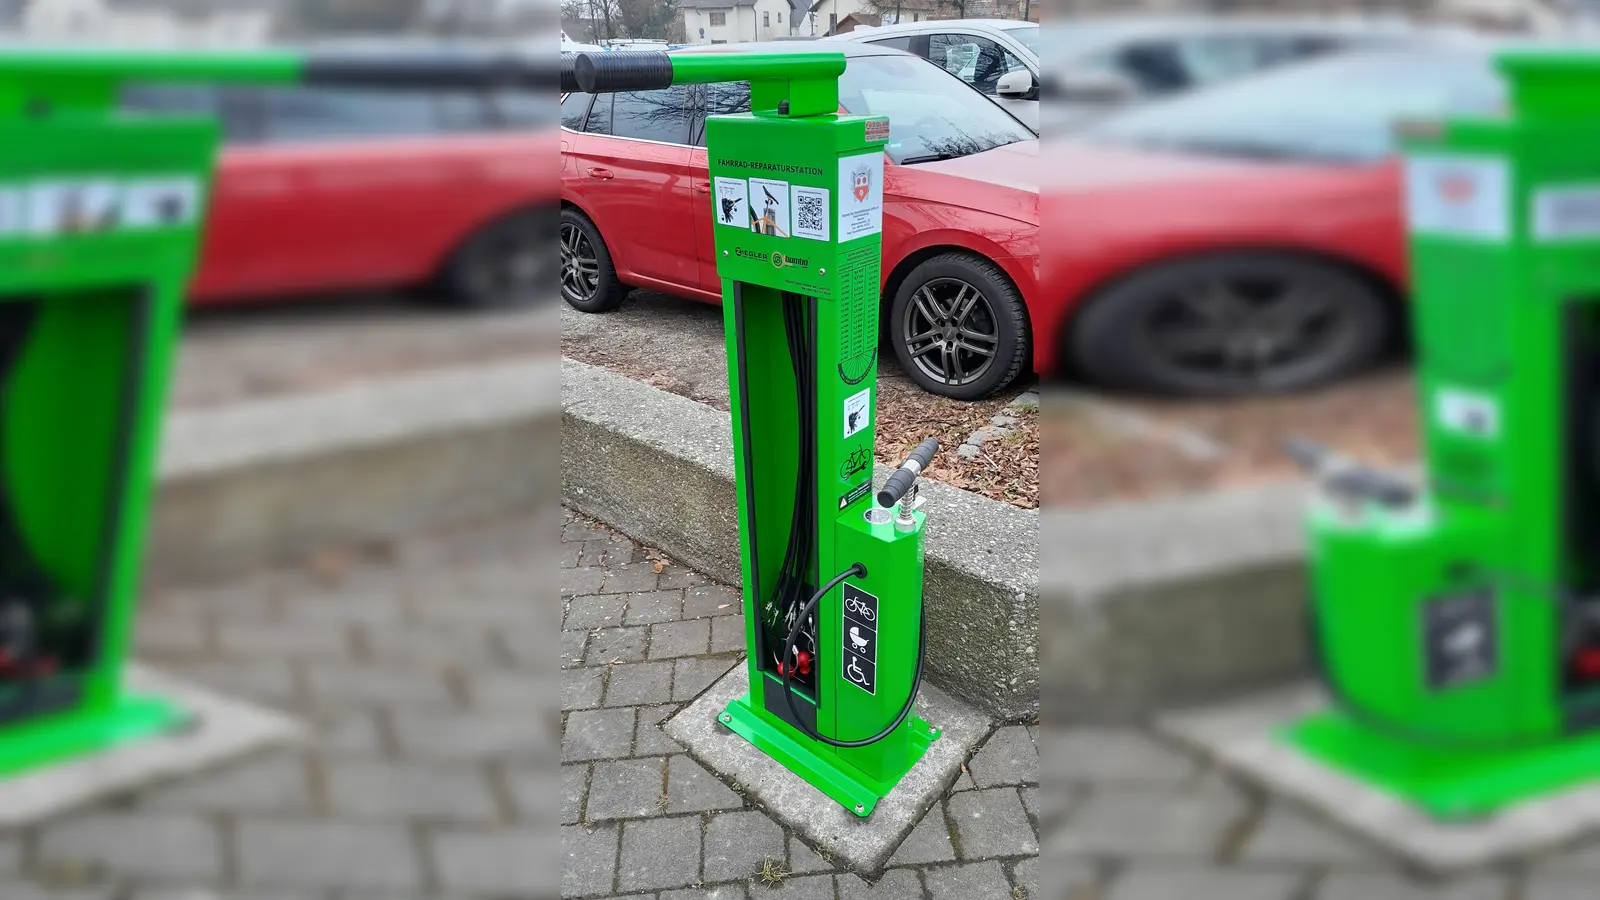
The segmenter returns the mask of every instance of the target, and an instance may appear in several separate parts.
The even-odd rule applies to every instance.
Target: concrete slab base
[[[1583,787],[1514,806],[1492,816],[1464,823],[1438,821],[1409,803],[1315,760],[1276,738],[1274,732],[1293,721],[1328,708],[1327,698],[1319,686],[1310,683],[1216,707],[1171,714],[1157,718],[1156,727],[1160,732],[1207,755],[1244,778],[1300,802],[1417,867],[1437,875],[1450,875],[1554,849],[1578,836],[1600,828],[1600,786]]]
[[[281,714],[226,698],[138,665],[128,667],[125,684],[134,692],[157,694],[177,702],[195,716],[191,728],[176,733],[134,743],[0,781],[0,829],[26,825],[90,803],[158,782],[206,769],[264,748],[298,739],[302,726]]]
[[[742,662],[662,726],[665,732],[697,759],[818,850],[866,878],[875,877],[918,822],[959,775],[961,765],[991,728],[988,718],[924,682],[917,703],[916,713],[943,730],[941,735],[889,796],[866,819],[857,818],[797,775],[784,769],[717,720],[728,703],[748,691],[747,666]]]

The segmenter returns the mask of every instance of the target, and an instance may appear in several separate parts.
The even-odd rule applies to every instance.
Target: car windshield
[[[1038,25],[1030,23],[1020,23],[1014,26],[1006,26],[1002,29],[1036,54],[1039,52],[1038,39],[1040,30]]]
[[[850,114],[888,116],[891,134],[886,149],[892,161],[898,164],[965,156],[1005,145],[1034,139],[1035,135],[1003,108],[942,69],[916,56],[897,55],[851,57],[839,84],[841,104]]]
[[[1398,120],[1495,111],[1505,103],[1505,89],[1485,54],[1412,48],[1403,52],[1352,54],[1253,77],[1100,119],[1085,127],[1079,135],[1098,142],[1168,150],[1269,159],[1362,163],[1383,159],[1395,150],[1393,129]]]

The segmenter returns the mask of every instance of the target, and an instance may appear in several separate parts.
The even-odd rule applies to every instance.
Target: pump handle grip
[[[486,57],[474,56],[398,59],[377,55],[349,55],[332,52],[313,52],[305,58],[300,81],[308,86],[393,89],[500,89],[549,88],[558,81],[558,73],[545,61],[509,52]],[[565,89],[566,82],[564,59],[559,79]]]
[[[577,92],[581,89],[576,78],[575,70],[576,54],[569,52],[563,52],[560,57],[559,79],[560,83],[560,93],[565,94]]]
[[[1323,476],[1326,489],[1334,494],[1357,499],[1367,499],[1387,507],[1396,508],[1409,505],[1416,499],[1416,491],[1410,484],[1375,469],[1351,465],[1329,471],[1331,464],[1337,461],[1334,453],[1326,448],[1300,438],[1288,438],[1283,443],[1284,452],[1297,463],[1311,472]]]
[[[889,478],[877,497],[880,506],[886,508],[892,506],[902,498],[918,477],[931,463],[939,448],[939,441],[934,438],[928,438],[918,445],[896,471]]]
[[[612,51],[608,52],[584,52],[577,54],[574,64],[575,80],[580,89],[589,93],[655,90],[673,85],[673,62],[669,53],[658,51]]]

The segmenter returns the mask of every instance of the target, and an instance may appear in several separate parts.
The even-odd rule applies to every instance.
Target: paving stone
[[[1111,883],[1105,900],[1291,900],[1296,897],[1306,879],[1305,875],[1290,872],[1225,870],[1193,866],[1171,867],[1149,867],[1136,863],[1132,868],[1124,872]],[[1378,894],[1365,900],[1377,900]],[[1394,900],[1384,895],[1383,900]]]
[[[38,861],[51,870],[101,871],[123,876],[164,881],[188,879],[212,879],[222,875],[224,864],[222,841],[217,829],[202,818],[177,813],[90,813],[46,827],[39,838]]]
[[[662,703],[672,700],[673,661],[657,661],[653,662],[613,665],[611,669],[602,705],[609,707],[633,706]]]
[[[1600,843],[1592,843],[1548,858],[1540,864],[1540,868],[1551,871],[1567,873],[1567,872],[1600,873]]]
[[[787,868],[791,873],[804,874],[836,870],[837,866],[825,859],[799,839],[790,834],[788,841],[789,850]]]
[[[747,894],[745,884],[740,882],[715,886],[662,892],[659,896],[660,900],[746,900]],[[640,895],[634,895],[627,900],[631,900]]]
[[[134,640],[136,649],[142,656],[195,655],[209,651],[209,638],[205,622],[197,618],[187,617],[142,615],[137,622]]]
[[[1246,804],[1236,792],[1210,787],[1203,790],[1182,791],[1127,788],[1110,788],[1094,792],[1057,831],[1050,844],[1054,851],[1075,854],[1198,856],[1209,858],[1217,851],[1223,839],[1246,812]]]
[[[562,631],[561,637],[562,669],[571,668],[583,665],[583,659],[588,645],[589,633],[581,631]]]
[[[1050,750],[1044,757],[1042,781],[1054,785],[1066,782],[1161,784],[1175,784],[1191,780],[1197,771],[1194,760],[1162,745],[1142,733],[1129,729],[1088,729],[1047,729],[1041,737]]]
[[[1040,898],[1039,858],[1035,856],[1022,860],[1015,865],[1012,872],[1012,881],[1015,890],[1020,890],[1026,898]]]
[[[942,804],[936,804],[917,824],[891,858],[888,866],[915,865],[925,863],[952,861],[956,858]]]
[[[969,763],[968,768],[976,785],[981,788],[1005,785],[1035,784],[1039,782],[1039,756],[1036,746],[1024,727],[1014,726],[999,729],[993,734]]]
[[[758,880],[750,884],[750,895],[753,900],[835,900],[833,875],[817,875],[792,877],[784,880],[781,885],[768,885]]]
[[[602,698],[607,670],[602,667],[563,670],[561,674],[562,686],[562,710],[588,709],[599,706]]]
[[[407,820],[492,821],[498,817],[498,809],[485,775],[476,768],[359,761],[333,761],[325,767],[325,790],[332,809],[340,817],[382,820]]]
[[[453,703],[444,681],[435,673],[418,667],[384,666],[355,666],[344,664],[312,664],[303,668],[313,702],[329,706],[444,706]]]
[[[701,825],[698,816],[625,822],[623,826],[617,886],[620,892],[687,887],[699,879],[702,842]]]
[[[668,801],[666,813],[670,814],[738,808],[744,805],[741,797],[726,785],[688,756],[681,754],[668,758]]]
[[[1038,806],[1039,787],[1035,786],[1021,788],[1019,793],[1024,807],[1028,814],[1034,821],[1037,828],[1040,818]]]
[[[566,614],[563,624],[563,629],[600,629],[622,626],[628,599],[623,595],[593,595],[574,596],[568,601]]]
[[[653,659],[668,659],[677,657],[702,655],[708,652],[711,623],[703,618],[660,623],[649,626],[650,632],[649,657]]]
[[[587,665],[600,666],[616,663],[640,662],[645,659],[649,630],[648,626],[602,628],[589,633],[589,645],[586,657]]]
[[[670,564],[658,575],[658,589],[665,590],[671,590],[691,587],[707,583],[706,577],[700,573],[681,565],[675,564]]]
[[[328,755],[371,755],[383,752],[384,742],[373,711],[341,711],[334,713],[325,712],[317,721],[317,727],[310,740],[311,748]]]
[[[397,825],[336,822],[246,819],[237,825],[238,862],[241,881],[249,886],[391,890],[415,889],[421,885],[422,875],[408,828]]]
[[[612,890],[615,876],[620,828],[614,824],[591,827],[577,825],[561,826],[563,860],[561,871],[561,896],[566,897],[586,896],[606,893]],[[528,854],[536,859],[539,854]]]
[[[202,812],[308,812],[313,806],[309,775],[305,764],[299,757],[277,753],[271,757],[248,762],[155,788],[141,798],[142,805],[152,808]]]
[[[764,862],[769,861],[780,867],[786,866],[785,831],[776,823],[761,812],[741,811],[719,814],[711,819],[704,832],[704,880],[712,883],[746,878],[762,871]]]
[[[948,799],[949,817],[955,828],[961,859],[977,859],[1034,854],[1039,851],[1038,841],[1015,788],[993,788],[956,794]]]
[[[618,594],[656,591],[658,576],[651,562],[642,562],[624,565],[607,567],[600,593],[607,594]]]
[[[646,591],[629,594],[627,598],[627,612],[624,620],[626,625],[633,626],[676,621],[682,618],[682,591]]]
[[[713,658],[709,659],[676,659],[672,695],[672,700],[676,702],[685,702],[693,699],[729,670],[738,661],[731,658]]]
[[[665,779],[665,758],[654,758],[599,762],[594,764],[586,812],[587,821],[593,821],[659,815],[662,810]]]
[[[545,854],[529,850],[541,846],[549,839],[547,831],[496,831],[453,829],[434,833],[431,843],[438,878],[446,890],[506,897],[526,897],[548,889],[551,874]]]
[[[448,761],[516,760],[546,758],[553,752],[554,739],[543,716],[510,716],[495,712],[440,714],[403,710],[392,714],[391,721],[401,755],[415,758]],[[572,760],[626,755],[632,732],[632,710],[590,710],[570,713],[564,744],[571,743]]]
[[[1382,857],[1355,839],[1329,825],[1316,821],[1297,810],[1281,804],[1273,805],[1245,843],[1241,859],[1247,862],[1271,862],[1315,864],[1358,864],[1381,862]]]
[[[381,665],[396,666],[436,665],[487,659],[492,655],[494,645],[489,628],[476,624],[463,627],[441,627],[438,622],[427,625],[402,626],[390,624],[383,627],[357,626],[366,657]],[[569,656],[579,665],[586,633],[582,631],[561,632],[561,651],[565,668]]]
[[[584,802],[587,792],[591,767],[587,764],[569,764],[561,766],[562,799],[560,825],[573,824],[581,820]],[[532,818],[545,807],[546,777],[542,770],[534,772],[521,772],[507,775],[508,786],[519,815],[524,818]]]
[[[634,562],[638,551],[637,545],[625,538],[614,538],[586,541],[582,546],[582,565],[606,568],[625,566]]]
[[[277,623],[224,621],[217,627],[219,647],[225,654],[246,657],[277,659],[310,659],[347,656],[351,648],[347,627],[323,623]]]
[[[604,540],[610,537],[612,533],[602,527],[578,520],[574,520],[566,523],[563,528],[561,538],[563,542],[580,543],[592,540]]]
[[[518,670],[477,671],[462,678],[470,705],[475,709],[502,713],[538,711],[545,700],[543,685],[547,676],[537,671]]]
[[[746,648],[746,631],[743,616],[721,616],[709,620],[711,624],[711,638],[710,651],[714,653],[737,652]]]
[[[1392,874],[1349,872],[1334,872],[1328,875],[1315,895],[1315,900],[1451,900],[1510,900],[1510,885],[1507,879],[1493,876],[1476,877],[1435,885],[1423,884]]]
[[[583,546],[580,542],[563,545],[560,558],[560,568],[565,569],[575,568],[579,565],[583,552]]]
[[[927,871],[924,876],[931,900],[972,900],[976,898],[1005,898],[1011,894],[1011,886],[998,862],[985,861]]]
[[[215,691],[281,707],[292,705],[299,700],[299,693],[292,668],[286,661],[253,659],[222,662],[172,661],[163,662],[162,667],[179,677],[192,680]]]
[[[659,706],[643,707],[638,708],[638,721],[634,751],[637,755],[654,754],[671,754],[683,752],[683,748],[667,735],[661,727],[661,723],[677,712],[680,706],[673,704]]]
[[[741,612],[742,602],[741,595],[735,590],[720,584],[706,584],[688,588],[684,591],[683,618],[694,618],[737,615]]]
[[[923,900],[924,896],[922,880],[916,871],[911,869],[890,869],[884,873],[876,883],[869,884],[854,874],[842,873],[836,876],[838,900]]]
[[[591,595],[599,593],[605,579],[605,571],[597,567],[579,567],[577,568],[560,570],[560,592],[563,597]]]

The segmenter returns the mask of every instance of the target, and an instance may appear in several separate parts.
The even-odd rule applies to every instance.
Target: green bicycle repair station
[[[937,441],[924,441],[874,496],[873,485],[884,159],[890,124],[885,117],[840,115],[838,81],[846,62],[840,53],[581,53],[570,62],[572,83],[586,92],[647,90],[677,83],[750,82],[751,112],[708,118],[706,127],[716,258],[723,284],[750,690],[719,714],[723,724],[856,815],[867,817],[940,734],[912,710],[922,677],[924,526],[915,480],[937,451]]]
[[[209,117],[186,115],[144,116],[118,111],[119,94],[125,85],[183,82],[384,87],[554,87],[556,68],[515,58],[414,60],[306,55],[288,51],[212,54],[8,48],[0,57],[0,778],[179,730],[191,721],[188,712],[168,698],[131,693],[123,685],[167,392],[186,289],[197,255],[221,132]]]

